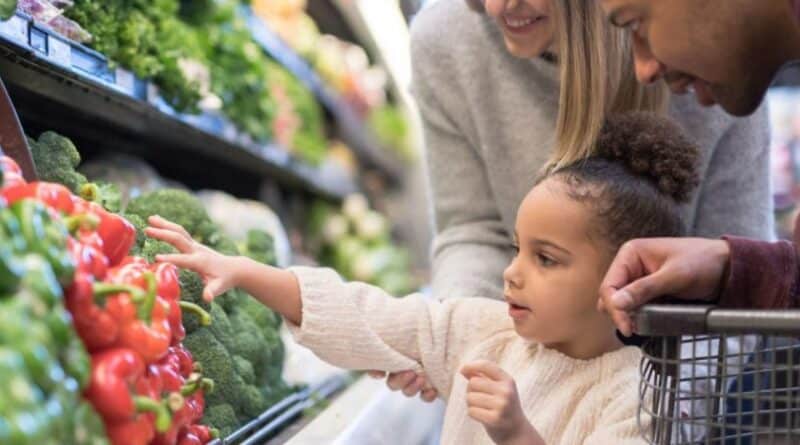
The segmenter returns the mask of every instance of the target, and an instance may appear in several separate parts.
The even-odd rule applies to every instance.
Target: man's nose
[[[655,58],[646,42],[641,38],[634,36],[634,41],[633,48],[635,73],[638,81],[643,84],[650,84],[660,79],[666,70],[665,66]]]

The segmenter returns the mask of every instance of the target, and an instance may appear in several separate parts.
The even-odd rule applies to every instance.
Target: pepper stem
[[[182,409],[185,404],[185,400],[183,395],[177,392],[171,392],[167,397],[166,403],[172,413],[176,412]]]
[[[138,308],[138,318],[144,321],[148,324],[151,322],[153,309],[155,304],[156,298],[157,282],[154,273],[148,271],[143,273],[143,276],[147,285],[147,289],[144,298]]]
[[[166,432],[169,428],[172,421],[171,416],[166,406],[162,403],[146,396],[133,396],[133,401],[137,412],[150,412],[156,414],[155,424],[156,430],[161,433]]]
[[[212,321],[210,314],[198,305],[187,301],[180,301],[179,304],[180,307],[183,312],[188,312],[196,315],[200,320],[201,325],[206,326],[210,325]]]
[[[93,291],[95,302],[102,303],[107,296],[120,293],[129,293],[134,301],[143,299],[145,296],[143,290],[133,285],[118,283],[101,283],[93,283]]]
[[[79,196],[87,201],[96,202],[99,198],[99,188],[96,184],[92,183],[86,183],[79,188],[78,192]]]
[[[100,222],[98,216],[88,213],[81,214],[77,214],[68,216],[63,218],[66,226],[69,233],[74,235],[79,229],[95,230]]]
[[[185,397],[191,396],[196,392],[200,390],[204,391],[204,393],[209,393],[213,391],[214,387],[214,381],[208,378],[202,378],[200,379],[192,380],[180,388],[180,394]]]
[[[215,428],[209,428],[209,433],[210,431],[211,438],[216,439],[220,437],[220,433],[219,429]]]

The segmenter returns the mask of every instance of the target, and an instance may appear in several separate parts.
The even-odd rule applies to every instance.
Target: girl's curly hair
[[[568,197],[591,206],[595,214],[594,231],[610,243],[614,252],[626,241],[637,238],[683,236],[686,229],[681,218],[680,205],[688,202],[699,182],[698,171],[699,149],[671,119],[653,113],[633,112],[614,115],[608,118],[597,140],[593,156],[547,173],[540,181],[549,178],[558,178],[565,186]]]

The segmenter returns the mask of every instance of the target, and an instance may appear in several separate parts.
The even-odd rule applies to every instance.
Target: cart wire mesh
[[[639,386],[640,407],[637,420],[642,433],[649,444],[709,444],[742,445],[760,444],[779,445],[800,444],[800,310],[741,310],[721,309],[710,306],[646,305],[635,314],[636,331],[646,337],[640,369],[641,378]]]

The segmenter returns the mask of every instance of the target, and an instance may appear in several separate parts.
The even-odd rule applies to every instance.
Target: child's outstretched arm
[[[329,269],[299,267],[286,271],[260,264],[248,259],[222,255],[198,243],[180,226],[153,216],[146,234],[178,248],[179,254],[159,256],[159,259],[199,272],[207,282],[203,297],[210,299],[234,287],[240,287],[286,318],[287,326],[298,342],[314,351],[319,357],[339,367],[360,370],[404,371],[409,369],[425,373],[429,381],[442,396],[447,396],[459,363],[465,352],[480,341],[499,332],[513,331],[513,324],[507,314],[506,305],[498,301],[482,298],[461,298],[442,301],[427,301],[418,295],[395,299],[380,288],[357,282],[343,282],[336,272]]]
[[[302,321],[302,306],[299,285],[295,276],[290,272],[259,263],[248,258],[223,255],[193,240],[183,227],[157,216],[151,216],[148,221],[150,225],[146,230],[147,236],[169,243],[177,249],[179,253],[158,256],[158,260],[172,263],[179,267],[192,270],[200,274],[206,283],[203,296],[208,301],[234,287],[239,287],[296,325],[300,325]]]
[[[494,363],[484,360],[479,360],[464,365],[460,372],[468,380],[467,395],[468,414],[473,419],[483,424],[490,438],[498,445],[545,445],[544,441],[534,427],[527,419],[522,409],[515,382],[512,377]]]

